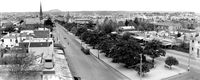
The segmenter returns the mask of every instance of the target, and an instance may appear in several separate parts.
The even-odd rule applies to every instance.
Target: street
[[[178,66],[187,70],[188,69],[188,65],[189,55],[186,53],[184,53],[172,50],[166,50],[166,57],[163,57],[157,58],[157,60],[165,62],[164,61],[167,56],[172,56],[176,58],[179,62],[179,65]],[[194,72],[199,71],[200,71],[200,60],[196,60],[193,58],[191,58],[190,61],[190,70],[192,71],[196,71]]]
[[[68,63],[72,73],[72,75],[79,77],[81,77],[81,80],[129,80],[128,78],[117,71],[109,67],[96,58],[90,55],[85,55],[80,49],[81,45],[75,40],[75,36],[71,35],[70,35],[66,32],[68,31],[64,29],[64,27],[58,24],[56,24],[56,33],[55,37],[56,37],[61,41],[59,42],[65,46],[64,52],[65,51]]]

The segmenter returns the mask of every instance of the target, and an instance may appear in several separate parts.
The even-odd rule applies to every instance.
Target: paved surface
[[[164,57],[157,58],[157,60],[164,61],[165,60],[167,56],[172,56],[176,58],[177,58],[178,62],[179,60],[179,65],[178,66],[187,70],[188,68],[189,54],[183,52],[172,50],[166,50],[166,56]],[[190,71],[192,72],[186,73],[187,75],[184,74],[184,75],[171,76],[174,77],[172,79],[170,78],[165,80],[181,80],[183,76],[184,77],[186,77],[182,79],[184,80],[200,80],[200,79],[192,79],[191,76],[191,75],[196,74],[198,73],[199,74],[198,72],[200,72],[200,60],[197,60],[193,58],[191,58],[190,65]],[[189,79],[190,77],[191,79]]]
[[[176,57],[180,64],[179,66],[186,69],[188,68],[189,54],[183,52],[172,50],[166,50],[166,54],[167,52],[166,57],[159,58],[159,60],[166,60],[164,59],[168,56],[172,56]],[[193,58],[191,58],[190,61],[191,70],[198,71],[200,71],[200,60],[197,60]]]
[[[90,55],[85,55],[80,49],[80,44],[76,41],[74,36],[68,34],[67,32],[61,25],[57,24],[56,25],[56,37],[58,37],[60,41],[60,43],[64,45],[66,47],[65,50],[67,58],[68,58],[69,66],[70,67],[72,71],[71,71],[73,75],[81,77],[81,80],[127,80],[129,79],[125,76],[109,67],[97,59]],[[64,39],[65,38],[67,39]]]
[[[189,72],[181,74],[174,76],[164,79],[161,80],[200,80],[200,75],[199,77],[200,73],[200,72],[190,71],[192,72]]]

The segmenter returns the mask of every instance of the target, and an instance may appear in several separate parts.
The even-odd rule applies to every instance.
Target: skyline
[[[159,0],[116,0],[118,1],[112,0],[94,0],[71,0],[70,0],[4,0],[0,1],[2,3],[0,6],[0,12],[39,12],[40,1],[42,2],[42,7],[43,11],[46,11],[54,9],[58,9],[62,11],[146,11],[155,12],[159,11],[166,12],[191,12],[200,13],[200,11],[198,8],[198,0],[192,0],[194,1],[188,0],[167,0],[163,1]]]

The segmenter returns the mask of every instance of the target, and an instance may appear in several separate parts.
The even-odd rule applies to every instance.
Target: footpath
[[[64,55],[64,51],[56,47],[54,47],[54,54],[53,52],[54,58],[53,56],[55,66],[54,67],[52,70],[49,70],[53,72],[54,73],[50,73],[48,72],[47,74],[43,74],[43,80],[74,80],[71,72],[69,68],[69,66],[65,56]],[[54,37],[55,42],[53,43],[55,44],[59,44],[59,41],[57,37]],[[55,35],[54,31],[53,34],[54,35]]]
[[[121,73],[126,76],[132,80],[140,80],[140,78],[136,71],[132,69],[127,69],[123,67],[123,64],[119,63],[120,64],[114,63],[112,63],[112,59],[110,58],[108,58],[104,56],[106,54],[104,53],[98,53],[100,52],[96,49],[92,49],[92,47],[90,46],[87,45],[89,44],[86,44],[79,39],[71,33],[68,34],[73,35],[77,42],[80,42],[78,43],[82,44],[83,47],[87,47],[86,46],[90,49],[91,55],[96,56],[94,57],[98,58],[105,63]],[[157,67],[153,69],[152,68],[150,72],[146,73],[145,77],[142,78],[142,80],[161,80],[161,79],[176,75],[182,73],[186,72],[187,71],[183,69],[175,66],[174,65],[172,70],[170,70],[164,67],[164,62],[163,62],[156,60],[156,64],[157,63],[155,66]]]

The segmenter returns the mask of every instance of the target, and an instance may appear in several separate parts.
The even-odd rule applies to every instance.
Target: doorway
[[[199,58],[200,56],[199,51],[199,47],[197,50],[197,58]]]

